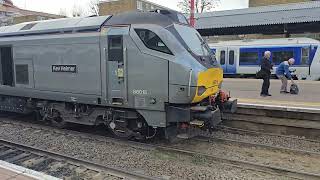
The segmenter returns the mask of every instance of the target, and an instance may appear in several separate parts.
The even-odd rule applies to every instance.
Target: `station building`
[[[0,0],[0,26],[3,26],[16,24],[24,22],[36,21],[52,19],[63,18],[64,16],[40,12],[33,11],[22,9],[14,5],[12,1],[10,0]]]
[[[104,0],[106,1],[101,1],[99,5],[99,11],[101,16],[106,15],[124,13],[122,12],[135,11],[149,11],[157,9],[170,9],[168,8],[146,0]]]

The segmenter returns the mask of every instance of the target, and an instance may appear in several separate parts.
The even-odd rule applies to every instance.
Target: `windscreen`
[[[174,26],[177,31],[181,37],[185,42],[187,45],[189,49],[188,50],[193,52],[194,53],[199,56],[209,56],[210,54],[210,50],[207,44],[202,38],[200,34],[193,28],[187,26],[176,24]]]

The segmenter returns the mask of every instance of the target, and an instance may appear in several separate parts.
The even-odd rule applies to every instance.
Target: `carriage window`
[[[29,83],[29,78],[28,65],[26,64],[17,64],[16,66],[15,64],[16,76],[16,84],[21,84],[28,85]]]
[[[279,51],[277,52],[272,52],[272,59],[273,63],[277,65],[283,62],[284,61],[290,60],[289,59],[294,57],[294,52],[292,51]]]
[[[235,56],[234,58],[234,56],[235,54],[233,50],[232,50],[230,51],[229,52],[229,65],[234,65]]]
[[[256,65],[258,61],[259,57],[258,59],[258,52],[241,52],[240,55],[240,62],[239,60],[240,65]]]
[[[173,54],[170,50],[160,38],[160,37],[153,32],[149,30],[143,29],[135,29],[135,30],[139,37],[145,45],[147,47],[150,49],[161,52],[168,54],[174,55]]]
[[[302,49],[302,54],[301,61],[301,65],[308,65],[309,63],[309,48],[307,47],[303,48]]]
[[[225,51],[224,50],[220,52],[220,64],[223,65],[225,64],[225,59],[226,59],[225,55]]]

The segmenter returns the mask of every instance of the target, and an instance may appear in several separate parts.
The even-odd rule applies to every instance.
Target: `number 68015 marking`
[[[147,95],[148,93],[148,91],[146,90],[133,90],[133,94],[136,95]]]

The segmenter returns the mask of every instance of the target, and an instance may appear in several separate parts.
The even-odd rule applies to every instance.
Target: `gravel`
[[[261,144],[288,148],[314,152],[320,152],[320,141],[318,142],[311,142],[307,140],[294,138],[277,136],[264,135],[242,134],[230,132],[222,131],[216,131],[211,135],[212,137],[229,139],[242,141]]]
[[[69,134],[69,135],[48,131],[50,130],[36,130],[11,124],[3,126],[0,126],[0,138],[47,150],[49,150],[75,157],[102,164],[132,171],[166,179],[251,179],[286,179],[286,177],[282,177],[276,174],[272,174],[244,169],[244,168],[211,161],[198,157],[192,157],[185,155],[166,153],[155,150],[138,148],[116,142],[101,141],[89,139],[85,139],[75,134]]]
[[[187,150],[194,151],[204,154],[211,155],[218,157],[223,157],[244,161],[282,168],[289,169],[300,172],[319,173],[320,171],[320,165],[319,158],[320,160],[320,155],[303,154],[299,152],[293,151],[288,152],[288,151],[277,150],[254,146],[245,145],[240,143],[233,143],[226,141],[212,141],[208,142],[196,140],[187,141],[175,144],[176,148]]]

